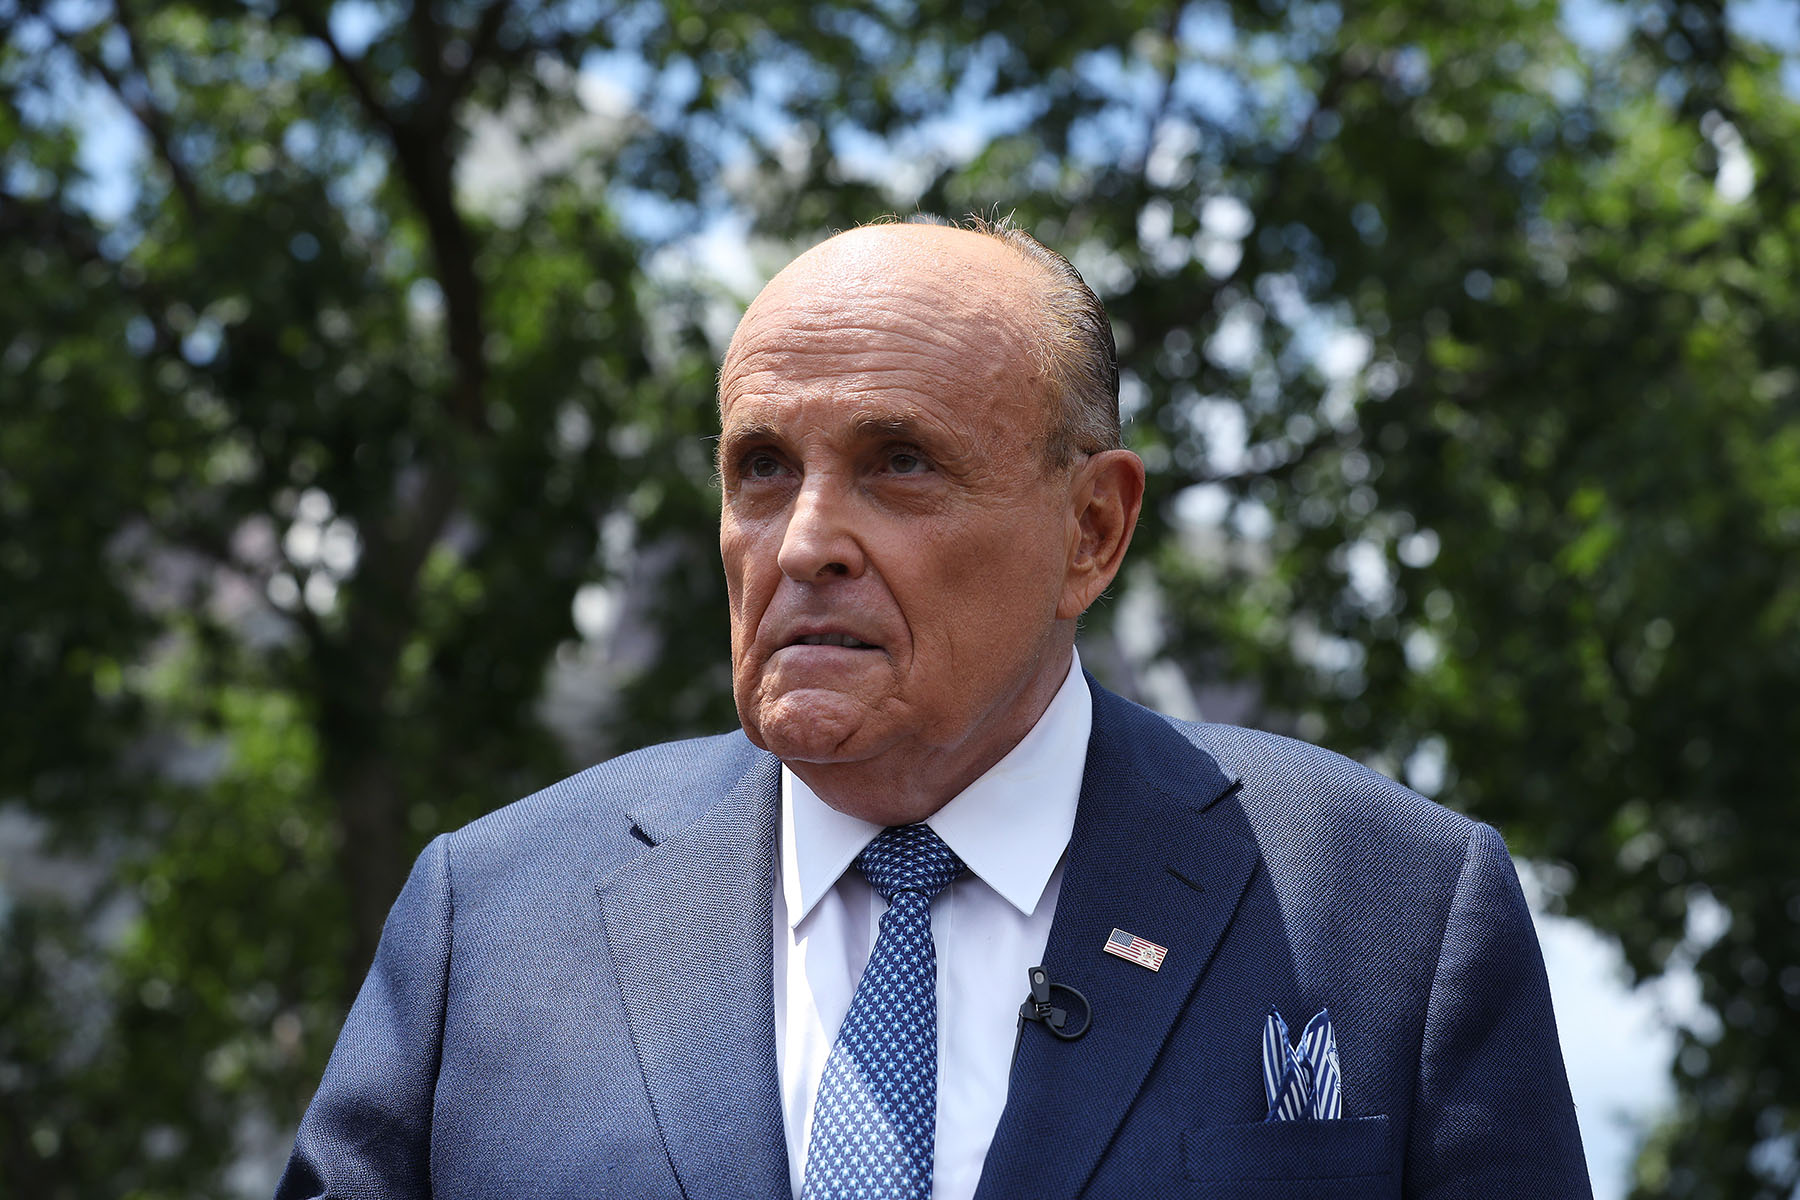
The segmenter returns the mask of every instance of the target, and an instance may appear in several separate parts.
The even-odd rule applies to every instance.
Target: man
[[[1537,943],[1499,836],[1329,752],[1252,731],[1177,723],[1107,694],[1079,672],[1074,624],[1116,576],[1140,510],[1144,468],[1119,446],[1116,366],[1105,312],[1068,264],[1016,230],[885,224],[840,235],[804,254],[768,285],[743,318],[720,374],[722,529],[740,734],[651,748],[604,764],[433,842],[415,865],[298,1139],[282,1196],[971,1197],[1573,1197],[1588,1191]]]

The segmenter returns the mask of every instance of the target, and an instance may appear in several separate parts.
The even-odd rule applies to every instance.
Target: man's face
[[[878,764],[900,793],[921,779],[968,779],[1005,753],[1035,720],[1067,661],[1055,636],[1069,555],[1079,534],[1070,511],[1069,472],[1044,469],[1047,405],[1018,314],[1030,312],[1029,266],[972,234],[937,230],[920,239],[929,246],[954,233],[951,249],[883,257],[878,230],[869,256],[798,264],[769,287],[745,318],[721,377],[722,553],[729,590],[736,702],[750,739],[792,764]]]

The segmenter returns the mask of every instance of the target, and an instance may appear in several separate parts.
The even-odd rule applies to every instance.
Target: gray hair
[[[929,214],[909,216],[909,222],[957,227],[994,238],[1042,269],[1047,277],[1042,300],[1045,334],[1034,347],[1060,410],[1051,422],[1045,452],[1047,464],[1055,469],[1069,465],[1076,456],[1121,447],[1117,351],[1110,320],[1101,301],[1067,259],[1015,225],[1010,215],[995,221],[974,214],[960,224]]]

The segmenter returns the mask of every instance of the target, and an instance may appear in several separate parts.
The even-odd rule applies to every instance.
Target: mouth
[[[831,646],[855,649],[880,649],[876,645],[862,641],[850,635],[841,633],[805,634],[795,639],[789,645],[810,646]]]

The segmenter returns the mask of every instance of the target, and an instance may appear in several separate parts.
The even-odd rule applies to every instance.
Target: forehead
[[[956,423],[982,425],[987,415],[1009,424],[1020,416],[1040,417],[1045,394],[1029,292],[1012,273],[937,264],[917,255],[784,273],[759,296],[741,323],[721,371],[719,401],[726,429],[749,419],[761,423],[801,413],[925,415]]]

